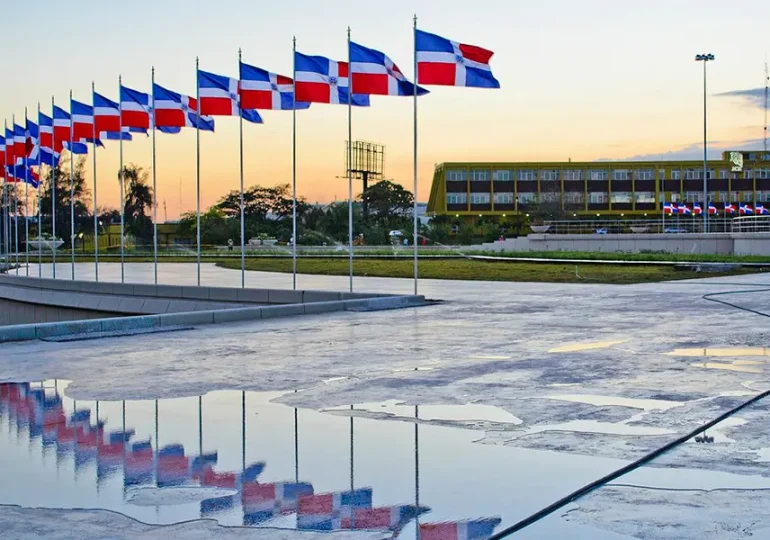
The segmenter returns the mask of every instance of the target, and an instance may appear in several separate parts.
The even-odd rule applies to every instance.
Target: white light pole
[[[706,66],[708,61],[715,61],[715,56],[709,52],[708,54],[697,54],[694,60],[703,62],[703,122],[704,144],[703,179],[703,206],[700,208],[703,216],[703,232],[708,233],[708,209],[709,205],[708,196],[708,187],[707,183],[708,173],[707,148],[707,89]]]

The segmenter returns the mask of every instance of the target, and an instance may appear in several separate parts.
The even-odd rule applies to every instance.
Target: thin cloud
[[[765,102],[765,88],[763,87],[757,88],[740,90],[736,90],[715,94],[715,97],[722,97],[735,98],[741,101],[746,105],[753,107],[764,108]]]
[[[703,160],[703,143],[693,143],[683,147],[665,152],[659,153],[641,154],[625,158],[624,160],[633,161],[645,161],[649,160],[674,161]],[[726,151],[735,150],[762,150],[764,141],[761,139],[748,139],[739,141],[710,141],[708,145],[708,158],[711,160],[718,160],[722,158],[722,153]]]

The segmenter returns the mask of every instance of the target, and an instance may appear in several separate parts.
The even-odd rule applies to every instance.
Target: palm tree
[[[136,238],[138,243],[150,243],[153,235],[152,222],[150,215],[154,199],[152,190],[148,183],[148,173],[140,167],[132,164],[123,167],[122,171],[125,194],[124,212],[126,230]]]

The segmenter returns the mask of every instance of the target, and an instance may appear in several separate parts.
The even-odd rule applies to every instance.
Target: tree
[[[386,221],[395,216],[403,217],[413,206],[414,199],[413,194],[400,185],[387,180],[383,180],[371,186],[363,193],[359,197],[368,208],[370,217],[375,220],[382,221]]]
[[[148,173],[140,167],[132,164],[123,167],[123,175],[125,195],[124,204],[124,216],[126,231],[134,236],[138,243],[148,244],[152,242],[153,234],[152,219],[149,215],[153,205],[153,193],[148,184]]]
[[[85,157],[78,158],[73,169],[72,186],[70,181],[69,158],[67,154],[63,153],[58,165],[54,168],[48,168],[46,173],[41,180],[40,189],[42,189],[40,204],[43,232],[51,234],[53,230],[52,223],[52,187],[55,186],[56,236],[64,241],[65,246],[71,246],[71,203],[74,199],[75,236],[81,232],[90,231],[92,226],[92,215],[88,207],[90,192],[86,186],[84,171]]]

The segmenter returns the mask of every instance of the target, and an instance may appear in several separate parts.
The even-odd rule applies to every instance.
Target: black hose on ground
[[[770,389],[757,395],[740,405],[726,412],[708,423],[685,435],[670,442],[649,454],[591,483],[584,486],[515,524],[491,536],[488,540],[499,540],[517,532],[537,522],[576,500],[637,469],[647,464],[673,449],[713,427],[738,412],[770,396]],[[720,300],[713,297],[731,294],[744,294],[770,291],[770,289],[757,289],[753,290],[731,291],[704,295],[703,299],[721,304],[765,317],[770,317],[768,314]]]

